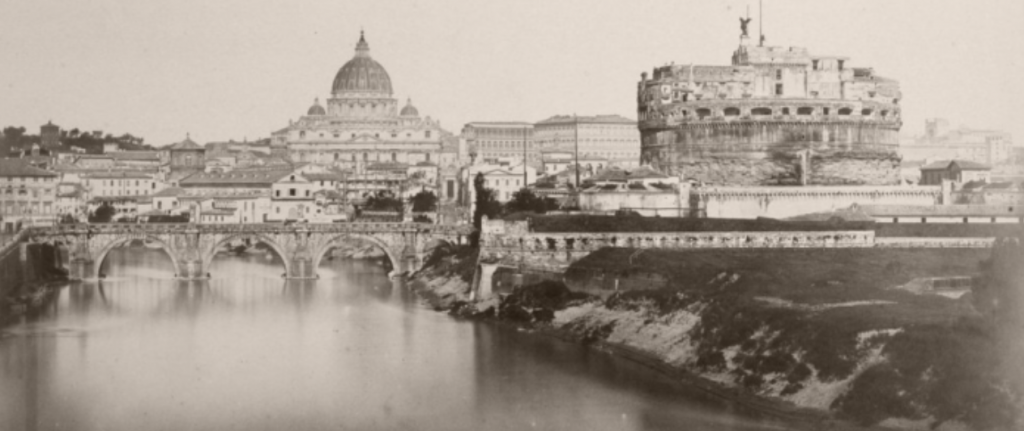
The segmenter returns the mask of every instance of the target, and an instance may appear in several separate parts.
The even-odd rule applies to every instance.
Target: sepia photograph
[[[280,430],[547,431],[1021,431],[1024,423],[1024,0],[298,0],[4,0],[0,8],[0,178],[0,431]]]

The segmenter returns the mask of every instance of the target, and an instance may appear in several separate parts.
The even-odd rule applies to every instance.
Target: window
[[[306,190],[305,192],[305,196],[308,197],[310,196],[310,190]]]
[[[819,68],[819,60],[815,59],[816,60],[812,60],[812,69],[814,70],[818,70]]]
[[[780,83],[775,85],[775,95],[783,95],[783,84]]]
[[[782,78],[782,71],[781,69],[777,69],[776,72],[776,78],[777,80],[781,80]]]
[[[292,188],[290,189],[289,190],[289,195],[292,196],[296,196],[296,189]]]
[[[397,153],[392,152],[391,155],[391,160],[393,161],[397,161]]]
[[[426,138],[430,138],[431,136],[431,132],[429,131],[425,131],[425,136]]]

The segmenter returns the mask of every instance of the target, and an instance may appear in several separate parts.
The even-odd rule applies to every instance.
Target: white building
[[[535,140],[541,149],[557,149],[574,152],[577,145],[580,156],[588,156],[603,157],[609,160],[613,165],[626,168],[639,166],[641,147],[639,130],[636,121],[617,115],[577,116],[557,115],[534,124],[533,131]]]
[[[472,159],[480,163],[492,163],[498,160],[514,161],[520,164],[525,156],[528,161],[535,162],[539,160],[539,154],[533,138],[533,124],[525,122],[472,122],[465,125],[460,135],[465,141]]]
[[[113,172],[97,172],[79,175],[81,182],[92,197],[113,197],[146,196],[152,195],[162,188],[162,184],[153,174],[129,171],[117,171]]]
[[[517,191],[536,181],[537,175],[536,169],[526,165],[520,164],[515,166],[503,165],[474,165],[465,171],[468,175],[466,188],[469,192],[469,202],[476,202],[476,192],[472,184],[478,173],[483,173],[485,187],[494,190],[496,199],[500,202],[507,202],[512,199],[513,194]]]
[[[31,166],[24,159],[0,159],[0,219],[3,225],[3,232],[15,231],[19,225],[49,224],[55,222],[58,212],[55,202],[56,198],[58,175],[52,172]]]

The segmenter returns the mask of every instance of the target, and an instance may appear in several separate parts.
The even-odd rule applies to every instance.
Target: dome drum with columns
[[[272,135],[272,149],[276,154],[289,157],[294,161],[327,164],[358,168],[362,165],[386,161],[395,161],[412,164],[424,161],[435,161],[444,140],[453,138],[451,134],[441,128],[439,123],[429,117],[422,118],[409,99],[399,112],[397,100],[394,96],[390,77],[382,65],[370,57],[369,46],[361,32],[353,57],[338,70],[333,81],[331,93],[324,107],[317,98],[305,115]]]

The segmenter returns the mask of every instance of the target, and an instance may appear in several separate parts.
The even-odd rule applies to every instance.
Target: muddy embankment
[[[414,287],[433,307],[465,318],[488,319],[601,347],[645,363],[708,390],[811,429],[934,429],[947,430],[1024,429],[1024,351],[1022,307],[1024,294],[1024,252],[1018,246],[984,250],[770,250],[647,251],[639,254],[629,249],[603,249],[574,264],[559,280],[550,280],[502,291],[489,300],[473,301],[470,289],[477,255],[470,249],[448,250],[430,258],[424,270],[413,276]]]

